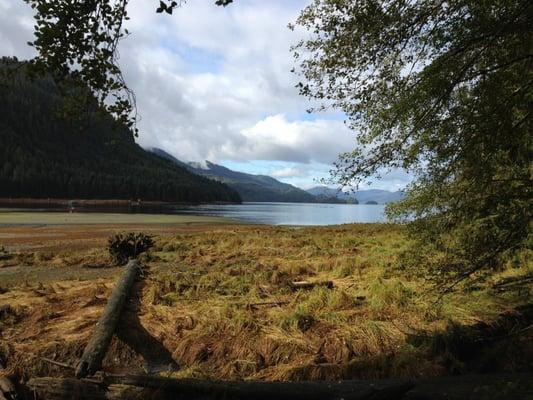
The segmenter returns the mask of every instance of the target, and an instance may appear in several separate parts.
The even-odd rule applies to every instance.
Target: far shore
[[[181,202],[171,202],[136,199],[76,199],[54,198],[0,198],[0,207],[28,206],[67,207],[124,207],[147,206],[152,207],[178,205],[190,205],[203,204],[205,203]],[[225,202],[219,202],[208,202],[208,204],[237,204],[239,203]]]

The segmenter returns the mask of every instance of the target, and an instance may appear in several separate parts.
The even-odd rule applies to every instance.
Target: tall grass
[[[361,225],[299,229],[276,227],[225,227],[177,232],[155,238],[155,245],[145,260],[149,270],[144,280],[139,317],[144,328],[164,344],[181,368],[174,375],[181,377],[228,379],[326,379],[434,375],[468,370],[473,365],[458,353],[457,338],[468,337],[477,324],[495,325],[501,314],[529,301],[530,297],[516,291],[494,292],[490,285],[493,281],[481,281],[475,289],[458,286],[456,291],[443,295],[425,276],[421,266],[401,267],[399,262],[407,243],[401,226]],[[63,315],[57,307],[70,301],[64,289],[50,290],[28,285],[21,293],[38,290],[44,294],[25,309],[37,311],[39,302],[53,298],[41,312],[41,316]],[[63,266],[78,258],[93,257],[96,262],[105,262],[103,250],[96,248],[66,255],[32,252],[31,262],[56,262]],[[31,345],[19,338],[37,314],[31,311],[16,325],[7,316],[4,322],[17,346],[39,354],[38,341]],[[532,270],[529,257],[521,256],[493,279],[520,276]],[[309,290],[295,290],[289,283],[302,280],[313,282],[333,281],[333,287],[316,286]],[[516,356],[505,357],[505,365],[515,368],[521,365]],[[53,333],[57,317],[47,321],[47,329]],[[515,346],[527,354],[526,341]],[[47,340],[47,331],[43,331],[40,342]],[[89,335],[89,325],[82,332]]]

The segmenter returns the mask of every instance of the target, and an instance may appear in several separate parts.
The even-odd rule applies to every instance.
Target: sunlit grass
[[[422,268],[400,269],[399,258],[408,245],[402,226],[362,224],[333,227],[309,228],[234,226],[176,232],[155,237],[155,247],[140,259],[148,267],[143,281],[140,316],[143,326],[167,348],[181,369],[172,376],[181,377],[227,379],[329,379],[404,376],[426,376],[465,371],[469,367],[456,351],[461,337],[476,337],[467,329],[483,322],[487,327],[498,326],[501,314],[529,301],[529,294],[515,291],[501,293],[491,290],[490,284],[504,277],[518,276],[531,272],[530,258],[524,256],[472,290],[459,285],[456,291],[445,295],[427,278]],[[75,268],[76,263],[88,263],[110,267],[103,244],[90,249],[75,251],[43,251],[19,252],[11,261],[26,262],[29,266],[50,265],[50,271],[77,271],[80,280],[93,279],[86,268]],[[68,304],[70,289],[56,288],[48,281],[41,287],[31,284],[20,289],[22,294],[36,289],[42,297],[31,297],[31,301],[56,297]],[[64,316],[53,302],[40,310],[48,330],[53,334],[58,314]],[[310,289],[295,289],[290,286],[293,281],[333,282],[332,288],[320,285]],[[515,356],[500,357],[501,365],[519,363]],[[101,271],[114,271],[109,275],[115,279],[120,270],[102,267]],[[27,348],[28,344],[14,340],[16,346]],[[82,331],[86,338],[90,331],[89,325]],[[24,316],[20,329],[24,328]]]

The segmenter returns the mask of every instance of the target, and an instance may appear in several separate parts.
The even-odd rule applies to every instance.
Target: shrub
[[[10,257],[9,256],[8,252],[5,248],[5,247],[0,245],[0,260],[6,259]]]
[[[135,258],[155,245],[154,244],[153,238],[149,235],[142,233],[131,233],[119,233],[109,238],[108,243],[108,250],[113,261],[118,265],[123,265],[127,263],[129,259]]]

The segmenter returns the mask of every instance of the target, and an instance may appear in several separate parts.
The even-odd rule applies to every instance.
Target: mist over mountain
[[[161,149],[157,148],[146,149],[161,157],[172,161],[177,165],[187,168],[192,172],[224,183],[237,191],[240,195],[243,201],[256,202],[304,202],[311,203],[324,202],[341,203],[345,201],[336,197],[321,194],[315,195],[304,190],[289,184],[281,182],[269,176],[263,175],[256,175],[235,171],[220,165],[207,161],[203,163],[195,162],[185,163]]]

